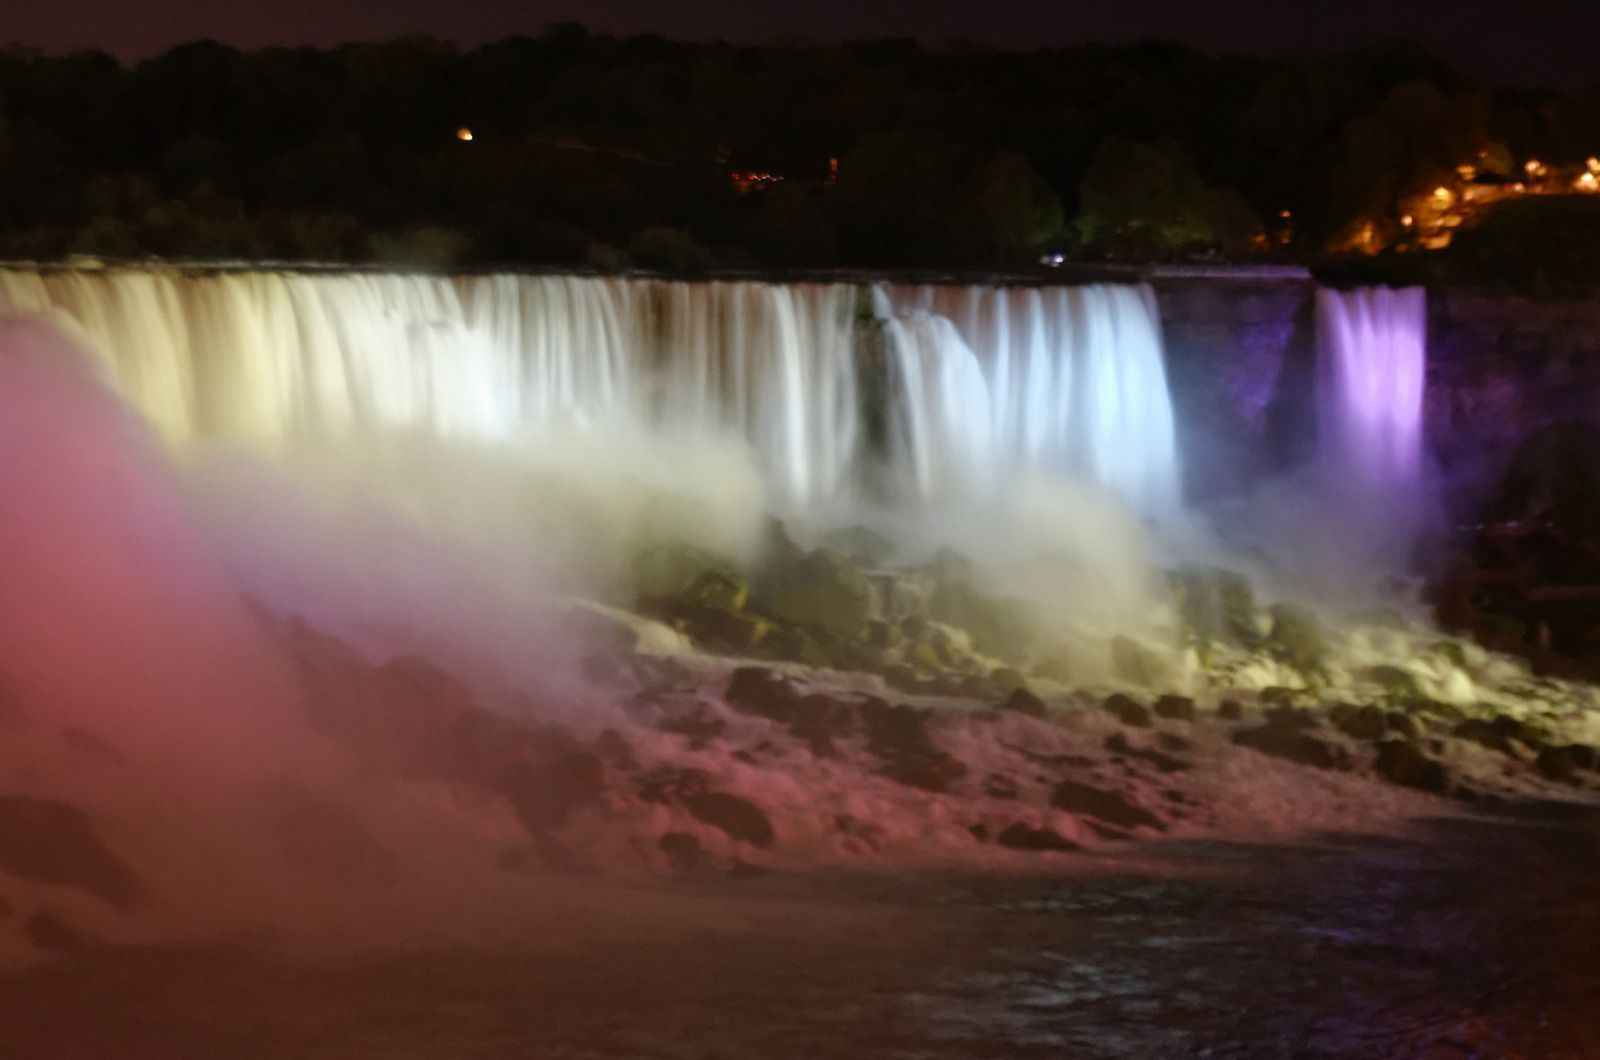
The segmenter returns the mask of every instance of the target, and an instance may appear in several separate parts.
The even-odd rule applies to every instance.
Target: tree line
[[[1398,226],[1403,203],[1466,165],[1510,175],[1530,157],[1562,165],[1600,152],[1600,96],[1488,89],[1410,41],[1291,62],[1209,56],[1165,42],[1017,52],[967,46],[932,51],[909,41],[741,46],[597,35],[569,23],[462,52],[433,39],[244,51],[203,40],[128,67],[96,51],[51,57],[15,47],[0,53],[0,257],[50,261],[72,257],[376,262],[428,266],[537,265],[604,269],[1027,268],[1048,254],[1074,260],[1188,258],[1328,260],[1358,223]]]

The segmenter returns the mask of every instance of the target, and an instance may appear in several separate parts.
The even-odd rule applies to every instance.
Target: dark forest
[[[1348,259],[1451,260],[1457,272],[1528,269],[1524,259],[1566,255],[1565,276],[1584,276],[1600,229],[1600,199],[1584,166],[1600,149],[1600,96],[1489,89],[1408,41],[1302,61],[1213,58],[1172,43],[1010,52],[966,46],[933,51],[897,39],[825,47],[794,41],[753,48],[603,36],[566,24],[465,52],[424,37],[335,48],[240,51],[211,42],[189,43],[129,69],[99,52],[50,57],[15,48],[0,54],[0,255],[13,260],[131,259],[343,262],[441,268],[508,266],[620,270],[970,269],[1023,272],[1047,260],[1253,260],[1326,264]]]

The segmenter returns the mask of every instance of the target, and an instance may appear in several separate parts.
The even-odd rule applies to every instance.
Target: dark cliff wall
[[[1316,443],[1313,389],[1315,283],[1307,279],[1265,278],[1152,277],[1161,312],[1188,496],[1199,502],[1245,493],[1265,478],[1303,463]],[[1600,299],[1543,299],[1479,290],[1429,291],[1428,366],[1425,418],[1428,439],[1454,517],[1473,519],[1483,498],[1495,488],[1512,448],[1531,431],[1558,420],[1600,421]]]

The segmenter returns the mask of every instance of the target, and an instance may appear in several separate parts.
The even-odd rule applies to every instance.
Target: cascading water
[[[1425,382],[1426,302],[1423,288],[1373,288],[1343,292],[1324,289],[1317,294],[1317,403],[1322,469],[1331,492],[1374,539],[1385,544],[1394,559],[1402,561],[1420,520],[1423,447],[1423,395]]]
[[[62,320],[104,358],[117,388],[172,442],[215,437],[265,444],[393,431],[497,441],[547,427],[646,432],[664,429],[727,432],[750,445],[774,505],[794,512],[857,500],[869,478],[862,465],[888,459],[888,497],[900,502],[969,496],[1017,471],[1042,470],[1099,480],[1150,514],[1172,508],[1178,494],[1172,420],[1153,299],[1148,289],[1107,286],[1043,289],[883,288],[877,300],[889,336],[889,380],[875,383],[857,348],[856,290],[853,286],[509,276],[451,278],[362,274],[236,273],[194,277],[158,271],[39,272],[0,271],[0,303]],[[870,438],[873,419],[889,425],[888,454]],[[864,407],[881,393],[887,409]]]
[[[903,287],[882,289],[879,298],[890,320],[901,399],[893,408],[900,417],[895,439],[899,457],[922,496],[969,491],[1006,473],[1031,470],[1079,476],[1109,486],[1147,516],[1173,513],[1180,499],[1172,407],[1168,391],[1158,316],[1149,287],[1095,285],[1051,288]]]
[[[1321,289],[1317,297],[1318,410],[1322,453],[1332,472],[1351,484],[1376,496],[1402,496],[1417,488],[1422,458],[1422,407],[1425,378],[1426,306],[1424,289],[1371,288],[1345,292]]]

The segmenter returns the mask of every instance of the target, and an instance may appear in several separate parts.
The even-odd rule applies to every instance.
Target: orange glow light
[[[468,127],[461,127],[456,132],[456,137],[462,141],[469,141],[473,140],[473,133]]]

